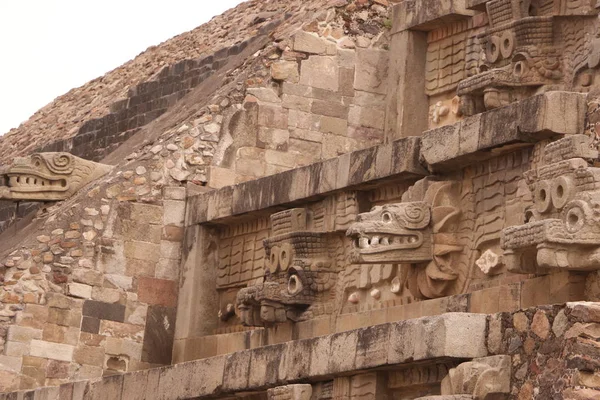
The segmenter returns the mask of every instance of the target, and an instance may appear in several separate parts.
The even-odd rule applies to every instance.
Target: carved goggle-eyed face
[[[576,193],[576,187],[574,177],[566,176],[560,176],[553,179],[542,180],[536,183],[533,191],[534,201],[534,212],[541,214],[560,212],[574,197]]]

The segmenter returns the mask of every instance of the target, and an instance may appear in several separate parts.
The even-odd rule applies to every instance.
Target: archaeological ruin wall
[[[120,147],[107,157],[126,159],[90,183],[47,210],[48,215],[34,220],[34,233],[13,246],[4,261],[3,309],[0,314],[6,333],[0,357],[0,382],[17,397],[79,399],[255,398],[273,400],[376,399],[464,400],[469,399],[591,399],[600,396],[600,243],[598,137],[598,7],[589,0],[407,0],[399,2],[335,0],[309,23],[275,32],[260,51],[240,53],[253,61],[233,63],[229,75],[210,77],[179,101],[192,111],[167,130],[161,123],[168,112],[128,140],[139,147]],[[31,172],[20,172],[17,162],[5,172],[10,179],[35,179]],[[204,86],[217,89],[201,106],[195,97]],[[9,199],[15,184],[0,190]]]

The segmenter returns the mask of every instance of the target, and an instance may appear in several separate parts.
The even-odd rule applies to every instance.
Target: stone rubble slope
[[[5,164],[10,162],[13,157],[25,155],[53,141],[72,137],[77,134],[79,127],[87,120],[100,117],[107,114],[112,103],[126,96],[128,88],[150,79],[164,67],[186,59],[196,58],[233,45],[257,34],[260,27],[274,17],[289,13],[301,17],[303,9],[307,8],[312,3],[296,0],[274,1],[264,1],[254,0],[243,3],[193,30],[177,36],[159,45],[151,47],[130,61],[104,75],[66,93],[38,111],[27,121],[0,137],[0,163]]]

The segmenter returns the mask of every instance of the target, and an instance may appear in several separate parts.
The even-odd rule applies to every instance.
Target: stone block
[[[12,357],[22,357],[30,354],[30,343],[17,342],[7,341],[4,345],[4,355]]]
[[[176,259],[161,258],[156,266],[155,273],[155,277],[159,279],[178,281],[179,278],[180,260]]]
[[[234,170],[227,168],[218,167],[214,166],[209,166],[207,176],[208,182],[208,186],[212,188],[219,189],[226,186],[230,186],[235,184],[236,178],[236,174]]]
[[[348,120],[344,119],[327,116],[322,116],[321,118],[319,130],[324,133],[329,133],[337,135],[344,136],[347,134],[348,126]],[[321,136],[321,142],[322,140],[322,134]]]
[[[159,369],[160,375],[156,397],[157,400],[170,400],[174,398],[190,398],[206,396],[216,393],[222,386],[224,382],[224,376],[227,372],[224,373],[225,364],[227,356],[219,356],[198,361],[183,363]]]
[[[311,54],[335,54],[336,50],[336,46],[334,43],[330,42],[323,38],[311,33],[303,31],[299,31],[294,35],[293,40],[293,45],[292,47],[294,51],[303,52]]]
[[[172,186],[168,186],[163,188],[163,195],[164,199],[169,200],[178,200],[182,201],[186,200],[186,188],[182,187]]]
[[[282,97],[282,107],[286,109],[290,109],[299,110],[305,112],[310,112],[311,110],[313,100],[310,98],[303,97],[285,94]]]
[[[558,134],[573,134],[583,131],[583,125],[585,109],[585,96],[579,93],[561,92],[548,92],[516,103],[467,118],[457,123],[425,132],[422,137],[421,153],[424,160],[431,168],[446,166],[458,166],[489,157],[489,150],[518,142],[529,143]],[[563,108],[570,111],[560,114],[559,110]]]
[[[30,355],[35,357],[46,358],[55,360],[66,361],[73,361],[74,346],[63,344],[49,342],[35,339],[31,341],[30,348]]]
[[[271,76],[273,80],[281,81],[285,81],[293,83],[299,83],[300,75],[298,71],[299,67],[297,62],[291,61],[282,61],[284,60],[275,62],[271,66]],[[274,97],[268,95],[268,96],[264,93],[258,93],[258,95],[248,89],[248,93],[256,96],[260,100],[264,101],[275,100],[273,102],[277,102]],[[264,99],[270,99],[268,100],[262,100]]]
[[[163,212],[162,207],[158,206],[145,204],[141,203],[131,203],[131,219],[137,221],[141,221],[152,224],[160,224],[162,221]]]
[[[289,129],[280,129],[260,127],[259,129],[258,136],[259,146],[260,146],[266,149],[270,149],[274,150],[285,151],[288,149],[288,145],[290,134]]]
[[[87,365],[98,366],[103,367],[105,358],[105,352],[103,347],[97,347],[81,345],[74,350],[73,361],[77,363]]]
[[[5,355],[0,355],[0,365],[2,369],[9,369],[16,372],[20,372],[23,364],[23,358],[21,357],[13,357]]]
[[[371,49],[357,49],[356,54],[356,65],[354,81],[354,89],[373,93],[386,94],[387,90],[387,82],[389,58],[389,52],[385,50]]]
[[[248,350],[227,355],[225,360],[222,387],[224,391],[237,391],[246,389],[248,386],[250,371],[250,362],[252,354],[252,351]]]
[[[162,305],[166,307],[175,307],[177,304],[177,294],[178,290],[177,283],[178,282],[147,277],[138,277],[138,297],[139,301],[149,304],[158,305]]]
[[[176,321],[176,308],[166,307],[158,305],[153,305],[148,307],[146,318],[146,323],[144,328],[142,354],[141,361],[153,364],[160,364],[165,365],[171,363],[173,345]],[[135,336],[130,337],[137,341],[143,336],[136,329]],[[140,329],[143,327],[135,327]]]
[[[465,18],[475,14],[467,8],[467,0],[408,0],[394,6],[393,11],[393,19],[392,34],[409,29],[430,30],[440,27],[445,26],[448,21],[454,21],[459,18]]]
[[[124,253],[127,258],[139,260],[149,262],[157,262],[160,257],[160,246],[159,244],[143,242],[133,240],[131,241],[126,241],[124,244]],[[182,219],[183,222],[183,216]]]
[[[258,101],[262,102],[275,103],[280,103],[281,101],[277,93],[273,88],[263,87],[259,87],[255,88],[247,88],[246,93],[255,97]],[[298,65],[294,62],[296,73],[299,78],[298,69]],[[273,67],[275,64],[279,64],[279,62],[272,64],[271,70],[273,74]],[[284,69],[289,68],[286,61],[286,64]],[[284,79],[281,75],[277,75],[279,78]],[[274,75],[272,79],[278,80]]]
[[[180,227],[184,226],[186,202],[177,200],[163,200],[164,213],[162,221],[163,225],[171,225]]]
[[[357,341],[355,363],[356,369],[364,369],[383,365],[387,364],[388,349],[390,340],[391,324],[381,324],[367,327],[358,330],[357,335]]]
[[[345,119],[348,117],[348,107],[340,103],[331,102],[319,100],[315,100],[312,105],[311,112],[318,115],[338,118]]]
[[[487,323],[485,314],[448,313],[440,316],[415,319],[401,322],[394,324],[390,332],[390,349],[387,360],[391,364],[442,357],[469,358],[482,357],[487,355],[486,340],[486,331]]]
[[[350,106],[349,110],[348,119],[348,123],[352,125],[366,127],[383,130],[384,129],[385,115],[385,111],[381,109],[360,107],[361,106]]]
[[[327,372],[335,374],[347,371],[351,371],[355,370],[355,361],[358,338],[358,331],[354,330],[350,331],[337,333],[330,336],[330,348],[328,360]]]
[[[150,369],[150,370],[128,373],[123,376],[123,391],[121,397],[124,400],[143,400],[156,398],[159,389],[160,369]]]
[[[69,296],[79,298],[86,299],[90,299],[92,295],[92,286],[84,284],[72,282],[67,285],[67,292]]]
[[[99,319],[108,320],[119,322],[124,322],[125,310],[125,306],[121,304],[109,303],[101,302],[93,300],[86,300],[84,303],[82,312],[83,316]]]
[[[280,344],[256,348],[252,351],[251,356],[248,380],[248,388],[257,388],[269,386],[278,381],[278,376],[281,357],[286,348],[286,346]]]
[[[130,358],[130,360],[141,360],[142,348],[142,344],[131,340],[109,337],[106,340],[105,352],[107,355],[118,356],[126,356]]]
[[[23,342],[27,343],[34,339],[42,339],[42,332],[41,330],[28,327],[24,327],[15,325],[10,325],[12,326],[8,326],[8,330],[6,340],[10,341],[19,342]]]
[[[114,375],[90,382],[85,394],[85,400],[121,399],[123,383],[123,375]]]
[[[309,86],[334,92],[337,92],[339,88],[339,69],[337,61],[334,57],[326,56],[311,56],[308,60],[304,60],[301,64],[300,81],[298,82],[302,85]]]
[[[100,324],[99,334],[108,337],[113,337],[127,339],[138,342],[141,342],[144,336],[144,328],[143,326],[124,323],[106,320],[102,320]]]
[[[160,241],[162,230],[160,225],[150,224],[143,221],[133,220],[125,220],[121,222],[122,234],[125,239],[147,242],[153,243],[157,243]]]
[[[258,118],[257,122],[259,126],[282,129],[287,129],[288,125],[288,116],[287,111],[280,106],[269,105],[265,104],[259,104]]]
[[[291,342],[288,342],[280,359],[278,373],[278,377],[279,381],[289,382],[307,378],[309,375],[311,363],[311,354],[314,344],[312,340],[296,340]]]
[[[54,308],[50,308],[48,316],[48,323],[55,324],[63,326],[72,327],[79,327],[81,322],[82,315],[80,310],[75,309],[71,310],[66,310]]]

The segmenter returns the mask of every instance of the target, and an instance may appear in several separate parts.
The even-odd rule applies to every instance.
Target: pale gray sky
[[[93,79],[121,65],[149,47],[200,25],[228,9],[242,2],[242,0],[170,0],[166,1],[150,0],[0,0],[0,135],[24,122],[35,112],[60,95]]]

